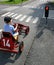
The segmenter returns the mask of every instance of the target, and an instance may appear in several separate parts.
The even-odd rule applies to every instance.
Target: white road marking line
[[[29,22],[31,20],[32,16],[29,16],[26,20],[25,22]]]
[[[18,7],[18,6],[13,6],[9,7],[2,10],[9,11],[19,8]]]
[[[4,14],[0,17],[3,17],[11,13],[9,12],[8,12]]]
[[[22,6],[25,7],[31,7],[28,5],[24,6],[26,5]]]
[[[23,7],[32,8],[36,8],[33,6],[25,5],[27,6],[23,6]]]
[[[23,15],[21,14],[16,17],[14,18],[17,19],[18,19]]]
[[[34,21],[33,22],[33,23],[37,23],[38,19],[40,18],[36,17]]]
[[[19,14],[16,14],[12,15],[12,17],[14,17],[18,15]]]
[[[23,21],[27,16],[28,15],[24,15],[21,19],[18,20]]]
[[[15,13],[12,13],[7,16],[10,16],[14,14]]]
[[[4,31],[2,30],[4,29],[0,29],[0,32]]]
[[[33,6],[26,5],[25,7],[25,5],[22,7],[29,8],[34,8],[39,9],[43,9],[43,7],[37,6],[39,7]]]

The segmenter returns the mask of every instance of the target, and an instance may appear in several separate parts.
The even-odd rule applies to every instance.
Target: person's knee
[[[19,39],[18,38],[18,36],[14,36],[15,40]]]

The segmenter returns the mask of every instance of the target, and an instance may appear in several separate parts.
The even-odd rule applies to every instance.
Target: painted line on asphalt
[[[15,13],[12,13],[7,16],[11,16]]]
[[[42,7],[38,6],[40,7],[32,6],[26,5],[25,7],[25,5],[22,7],[28,8],[32,8],[43,9],[43,7]]]
[[[30,21],[32,18],[32,16],[29,16],[21,14],[18,15],[16,12],[16,14],[9,12],[8,12],[4,14],[3,13],[2,17],[7,15],[8,16],[15,17],[13,18],[17,20],[18,18],[20,22],[21,21],[25,20],[25,22],[30,22]],[[37,23],[37,22],[39,18],[37,16],[32,23],[35,23],[33,24]],[[44,14],[43,17],[44,19]],[[25,19],[26,17],[26,21]]]
[[[9,11],[19,8],[18,6],[13,6],[3,9],[5,11]]]
[[[28,15],[24,15],[21,19],[18,20],[23,21],[27,16]]]
[[[37,7],[27,5],[22,7],[29,8],[35,8]]]
[[[29,16],[26,20],[25,22],[29,22],[32,18],[32,16]]]
[[[12,15],[12,17],[14,17],[18,15],[19,14],[16,14]]]
[[[36,17],[33,22],[33,23],[37,23],[37,22],[39,18],[40,17]]]
[[[21,14],[17,16],[13,19],[18,19],[23,15]]]
[[[12,12],[8,12],[2,15],[0,16],[3,17],[11,13]]]

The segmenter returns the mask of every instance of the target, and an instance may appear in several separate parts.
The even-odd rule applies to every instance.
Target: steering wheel
[[[17,24],[19,23],[14,23],[13,25],[15,29],[16,25]],[[18,25],[17,28],[15,32],[18,32]]]

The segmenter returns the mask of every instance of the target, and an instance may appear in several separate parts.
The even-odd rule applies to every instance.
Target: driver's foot
[[[16,43],[17,44],[19,44],[18,40]]]

